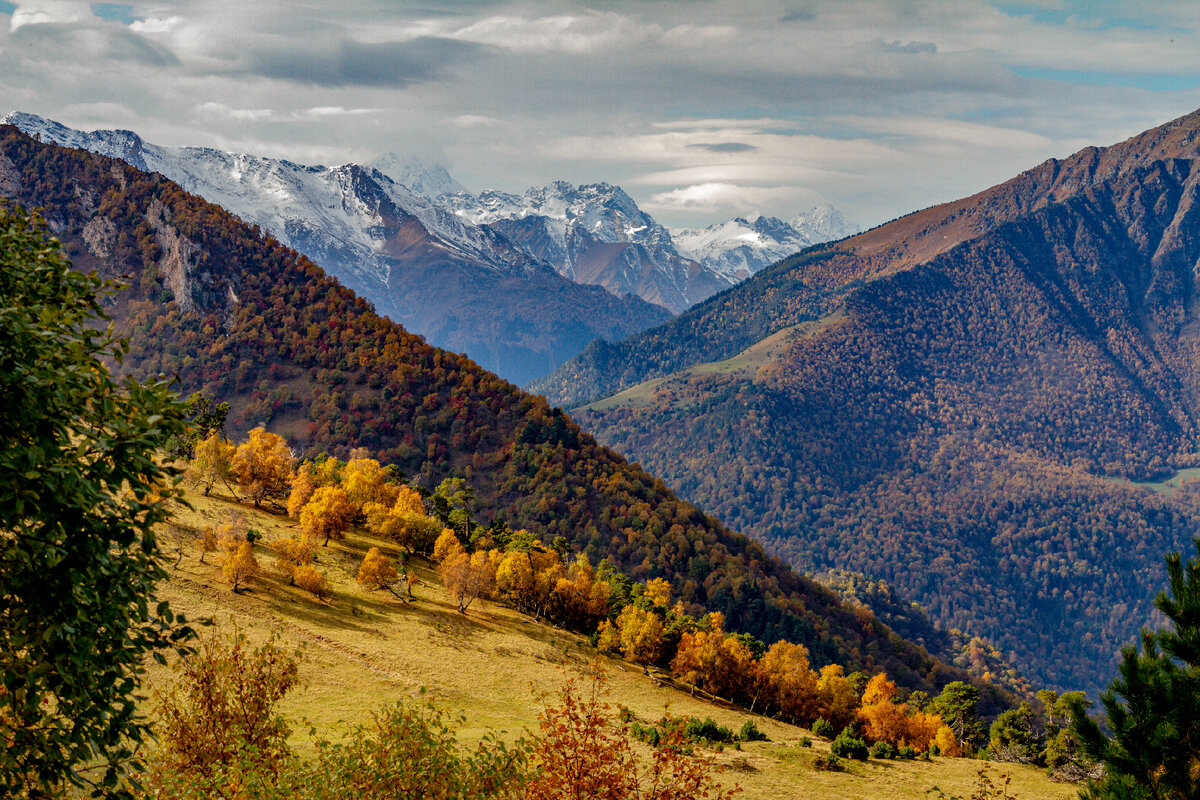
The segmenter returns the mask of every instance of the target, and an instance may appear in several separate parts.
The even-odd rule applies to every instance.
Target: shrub
[[[750,742],[757,741],[767,741],[768,737],[759,729],[753,720],[746,720],[743,725],[737,737],[742,741]]]
[[[813,734],[819,737],[827,739],[831,739],[836,735],[836,731],[832,723],[822,718],[818,718],[812,725],[812,730]]]
[[[732,743],[735,739],[732,729],[720,725],[711,718],[700,719],[689,717],[684,724],[683,733],[685,739],[692,741],[704,741],[718,743]]]
[[[812,748],[812,741],[810,737],[804,736],[800,741],[800,747]]]
[[[869,752],[868,747],[864,740],[853,736],[849,730],[843,730],[833,741],[831,745],[831,753],[840,757],[861,760],[867,760]]]
[[[913,747],[907,745],[900,747],[897,753],[898,758],[906,760],[911,760],[916,758],[917,753]]]
[[[814,761],[813,767],[820,771],[844,771],[844,766],[841,760],[835,755],[831,754],[829,755],[819,755]]]
[[[893,759],[897,757],[898,753],[897,749],[890,743],[883,741],[877,741],[871,746],[870,753],[871,756],[878,759]]]
[[[324,600],[331,596],[332,592],[325,575],[310,565],[305,564],[297,567],[293,573],[295,584],[304,591],[308,591],[319,599]]]

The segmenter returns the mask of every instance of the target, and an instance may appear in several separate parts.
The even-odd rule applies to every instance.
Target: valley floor
[[[480,600],[461,616],[429,563],[415,559],[420,582],[414,589],[417,600],[405,604],[385,591],[367,592],[354,581],[366,549],[374,545],[394,557],[395,546],[354,529],[345,540],[319,549],[317,566],[328,575],[333,597],[324,603],[292,586],[272,570],[273,554],[261,543],[295,534],[297,524],[283,515],[193,494],[160,541],[171,558],[182,556],[160,594],[190,619],[211,618],[219,632],[236,625],[253,641],[262,641],[275,628],[286,645],[304,648],[301,675],[305,685],[283,701],[283,712],[294,721],[293,743],[302,753],[311,748],[308,731],[334,739],[354,724],[368,722],[373,711],[402,699],[419,700],[423,696],[463,719],[458,735],[467,744],[494,730],[508,739],[536,729],[541,695],[559,688],[569,670],[586,669],[598,656],[582,637],[539,623],[511,609]],[[1076,797],[1078,787],[1051,782],[1038,768],[955,759],[851,762],[846,772],[817,772],[812,763],[829,745],[805,730],[694,697],[623,662],[600,656],[612,705],[623,704],[642,720],[657,720],[665,712],[711,718],[737,731],[750,717],[771,740],[727,748],[713,755],[728,768],[721,780],[743,787],[742,800],[785,798],[837,798],[841,800],[917,800],[936,786],[948,797],[971,797],[983,765],[994,782],[1002,772],[1011,777],[1010,796],[1026,800]],[[203,564],[192,537],[203,527],[227,522],[232,514],[245,514],[247,526],[264,534],[255,549],[264,574],[247,593],[233,594],[221,578],[218,553],[210,553]],[[167,669],[153,668],[150,674],[152,688],[164,689],[174,677]],[[812,737],[812,747],[800,746],[804,736]]]

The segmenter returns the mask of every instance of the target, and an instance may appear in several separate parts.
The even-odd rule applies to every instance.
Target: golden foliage
[[[853,720],[858,706],[858,695],[849,679],[845,675],[843,667],[838,664],[831,664],[821,668],[817,686],[819,716],[830,722],[838,729],[843,728]]]
[[[662,656],[664,627],[662,618],[657,614],[630,604],[622,612],[617,621],[620,633],[620,644],[621,650],[626,659],[634,663],[645,665],[655,663]]]
[[[818,674],[811,669],[808,650],[802,645],[780,641],[769,647],[754,668],[754,679],[757,691],[767,709],[777,709],[779,714],[793,722],[810,723],[818,717]]]
[[[660,578],[648,580],[645,585],[644,596],[655,606],[666,608],[670,606],[671,586],[667,580]]]
[[[399,487],[389,483],[389,473],[376,459],[359,458],[350,460],[344,467],[341,474],[341,486],[345,491],[350,502],[360,514],[367,503],[376,503],[386,506],[393,506],[397,499]]]
[[[227,551],[223,562],[222,571],[225,580],[231,584],[232,591],[237,592],[247,583],[257,578],[260,573],[260,567],[254,554],[252,543],[244,541],[234,548]]]
[[[315,490],[317,485],[314,477],[312,464],[304,463],[296,472],[291,483],[291,488],[287,502],[287,508],[288,516],[293,519],[298,519],[301,510],[308,502]]]
[[[238,446],[232,459],[232,471],[240,486],[253,500],[257,508],[264,499],[281,498],[288,491],[292,477],[292,455],[285,440],[280,436],[267,432],[262,426],[249,431],[247,441]]]
[[[267,546],[276,553],[276,564],[278,571],[289,578],[289,585],[296,585],[295,572],[298,567],[312,563],[314,556],[314,545],[312,539],[306,536],[293,536],[285,539],[272,542]]]
[[[390,586],[398,580],[399,574],[387,557],[382,554],[378,547],[371,547],[365,557],[356,578],[359,584],[370,589],[384,589]]]
[[[294,569],[293,576],[295,585],[322,600],[326,599],[331,596],[332,592],[327,579],[324,574],[310,564],[301,564]]]
[[[312,496],[300,511],[300,525],[305,534],[315,539],[324,537],[323,545],[327,545],[331,538],[342,539],[355,511],[347,498],[344,490],[336,487],[320,487],[315,490]]]
[[[218,433],[214,433],[196,444],[193,457],[186,472],[186,480],[189,485],[203,487],[203,495],[208,496],[213,486],[219,481],[227,485],[231,475],[233,459],[236,449],[233,444],[223,439]]]

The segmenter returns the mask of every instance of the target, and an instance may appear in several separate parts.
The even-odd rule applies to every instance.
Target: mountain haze
[[[1200,256],[1200,118],[1199,111],[1111,147],[1086,149],[1065,160],[1051,160],[978,195],[915,213],[835,244],[807,249],[653,330],[614,345],[599,343],[535,386],[557,404],[579,406],[583,425],[728,522],[756,536],[803,570],[845,569],[879,578],[929,609],[938,621],[992,638],[1039,684],[1094,689],[1108,681],[1117,648],[1153,619],[1151,599],[1162,583],[1162,553],[1185,546],[1200,525],[1200,492],[1153,483],[1200,463],[1200,323],[1196,285]]]

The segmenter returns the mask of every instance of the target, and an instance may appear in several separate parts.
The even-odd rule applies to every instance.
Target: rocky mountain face
[[[560,274],[580,283],[600,285],[619,296],[634,294],[677,313],[737,281],[678,254],[669,231],[642,210],[621,188],[604,183],[577,186],[562,181],[530,189],[523,196],[487,190],[476,197],[464,192],[441,197],[439,201],[462,217],[502,233],[536,257],[553,265]]]
[[[333,167],[301,165],[281,160],[204,148],[175,148],[152,145],[130,131],[78,131],[32,115],[13,113],[2,120],[44,140],[118,158],[138,168],[161,173],[191,191],[266,230],[309,257],[383,313],[440,346],[466,354],[511,380],[521,383],[548,372],[597,338],[614,340],[668,319],[669,313],[637,298],[618,297],[593,286],[581,285],[560,276],[549,265],[492,228],[476,225],[419,195],[374,168],[352,164]],[[426,170],[422,187],[445,188],[457,185],[446,175]],[[377,163],[408,177],[419,164],[384,158]]]
[[[437,197],[437,201],[470,221],[493,228],[524,247],[530,254],[553,265],[560,274],[582,283],[601,285],[619,296],[633,294],[678,313],[750,276],[764,267],[815,243],[841,237],[858,230],[830,205],[812,209],[789,223],[773,218],[737,219],[700,229],[667,229],[646,213],[620,187],[605,183],[578,185],[560,181],[518,195],[490,190],[476,196],[463,191]]]
[[[1189,546],[1200,523],[1200,492],[1186,482],[1200,464],[1200,124],[1199,111],[1111,147],[1086,149],[1065,160],[1051,160],[975,196],[918,212],[835,244],[811,247],[663,325],[615,345],[597,343],[534,388],[577,411],[579,420],[603,441],[659,473],[683,494],[764,541],[802,571],[847,570],[880,579],[927,608],[938,622],[995,640],[1037,684],[1094,689],[1108,681],[1118,647],[1153,619],[1152,599],[1163,583],[1162,556]]]
[[[127,287],[104,301],[118,334],[129,338],[128,354],[113,370],[138,376],[177,375],[182,392],[198,391],[231,404],[228,424],[234,437],[259,423],[286,437],[297,452],[310,456],[324,452],[344,458],[359,447],[428,487],[451,475],[465,478],[482,511],[550,540],[559,535],[595,558],[610,557],[638,581],[662,576],[688,612],[721,611],[729,628],[773,642],[782,637],[806,645],[816,666],[839,662],[848,669],[885,670],[905,687],[930,691],[969,675],[897,636],[870,613],[843,605],[832,592],[788,568],[751,541],[677,498],[657,479],[602,446],[561,412],[456,354],[435,348],[388,320],[306,258],[263,232],[162,177],[92,153],[40,143],[9,126],[0,126],[0,184],[4,197],[41,210],[77,268],[124,280]],[[993,711],[1005,700],[999,693],[980,683]]]

